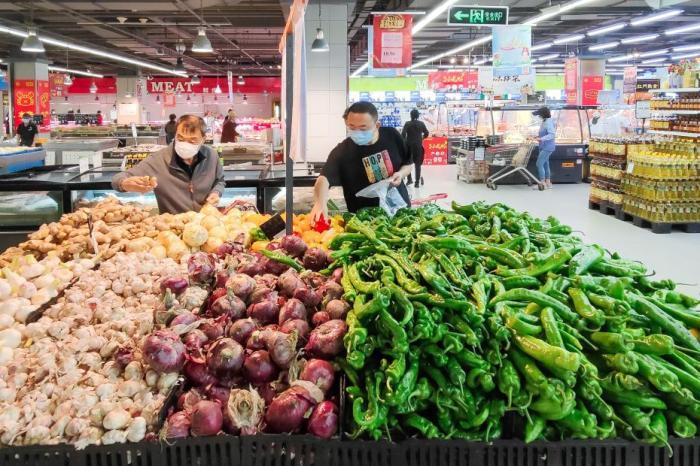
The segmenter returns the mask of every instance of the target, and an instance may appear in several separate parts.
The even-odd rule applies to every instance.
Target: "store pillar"
[[[133,76],[117,76],[117,89],[116,110],[116,119],[118,124],[123,125],[128,125],[132,123],[138,124],[142,123],[142,106],[140,97],[144,95],[145,91],[142,87],[141,77]],[[113,111],[109,119],[114,119]]]
[[[8,102],[11,108],[11,132],[13,133],[21,121],[23,113],[28,113],[34,117],[41,131],[48,131],[50,123],[50,92],[48,66],[48,61],[40,59],[27,59],[18,58],[9,60],[8,79],[10,86],[10,98]]]
[[[319,22],[319,2],[312,2],[307,6],[305,16],[305,28],[307,52],[306,56],[307,66],[306,78],[307,82],[307,161],[325,161],[332,148],[347,137],[342,114],[347,104],[348,82],[348,62],[347,27],[348,9],[352,7],[349,2],[332,0],[321,0],[321,16]],[[316,30],[321,27],[330,46],[329,52],[311,52],[311,44],[316,36]]]

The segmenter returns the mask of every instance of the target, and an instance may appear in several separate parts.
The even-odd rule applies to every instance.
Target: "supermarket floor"
[[[658,278],[670,278],[681,283],[694,284],[683,289],[700,295],[700,234],[691,234],[680,232],[659,235],[635,226],[630,222],[623,222],[612,217],[588,209],[588,184],[555,185],[553,190],[541,192],[531,189],[525,185],[511,186],[499,186],[495,192],[480,184],[468,184],[457,180],[455,164],[441,167],[424,167],[425,185],[412,194],[415,199],[438,193],[447,193],[449,197],[442,205],[452,200],[463,203],[481,200],[488,202],[502,202],[519,210],[526,210],[540,217],[552,215],[574,228],[585,233],[584,241],[597,243],[628,258],[642,261],[651,269],[656,270]]]

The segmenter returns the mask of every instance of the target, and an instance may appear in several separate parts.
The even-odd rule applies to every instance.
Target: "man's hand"
[[[209,204],[214,205],[218,205],[218,204],[220,200],[220,196],[218,192],[214,191],[209,194],[206,199],[206,203]]]
[[[315,203],[310,213],[310,215],[315,224],[321,217],[328,219],[328,215],[327,204]]]
[[[133,176],[135,177],[130,177],[123,180],[120,185],[121,189],[127,192],[131,192],[146,193],[151,191],[157,187],[157,181],[156,177],[142,176],[143,177]]]
[[[402,183],[403,177],[402,173],[400,171],[393,174],[389,179],[391,186],[397,187]]]

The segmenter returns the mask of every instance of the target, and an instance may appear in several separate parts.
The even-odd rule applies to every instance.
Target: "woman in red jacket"
[[[237,138],[239,135],[236,131],[235,113],[233,110],[229,110],[227,117],[222,127],[221,143],[236,142]]]

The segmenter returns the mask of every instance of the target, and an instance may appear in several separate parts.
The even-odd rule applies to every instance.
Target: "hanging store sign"
[[[623,73],[623,94],[632,94],[636,92],[637,88],[637,67],[625,67]]]
[[[392,14],[374,15],[372,46],[373,50],[372,63],[373,68],[400,68],[404,69],[410,67],[412,63],[412,15]]]
[[[581,105],[588,106],[593,106],[598,104],[598,92],[604,88],[604,80],[603,76],[584,76],[582,79],[582,92]]]
[[[471,25],[475,26],[490,25],[508,25],[508,19],[509,7],[459,6],[454,6],[449,8],[448,22],[447,24],[451,26],[458,26]]]
[[[64,84],[65,77],[66,75],[62,73],[49,73],[49,82],[51,97],[64,97],[66,90]]]
[[[641,93],[647,93],[651,90],[660,89],[660,79],[637,79],[636,84],[636,92]]]
[[[90,94],[90,88],[93,83],[97,86],[97,94],[117,94],[117,89],[116,78],[112,77],[97,78],[81,77],[74,77],[72,80],[72,85],[64,89],[64,95],[69,94]]]
[[[468,89],[474,89],[478,87],[478,82],[479,78],[477,69],[472,70],[448,71],[439,71],[428,73],[428,85],[430,89],[435,90],[460,91]]]
[[[535,74],[531,64],[530,56],[532,31],[529,25],[513,25],[511,26],[496,26],[492,28],[493,32],[492,46],[493,50],[493,92],[495,96],[507,96],[511,98],[522,95],[524,89],[533,89],[535,84]]]
[[[189,78],[154,77],[146,81],[146,92],[149,94],[175,94],[179,93],[196,94],[213,94],[218,83],[224,93],[228,93],[229,91],[250,94],[267,92],[271,94],[279,94],[281,89],[281,78],[277,77],[249,77],[245,78],[245,84],[233,86],[233,82],[224,82],[216,77],[211,76],[209,77],[200,77],[200,84],[193,84]]]
[[[48,80],[37,80],[38,102],[38,113],[42,115],[43,117],[41,129],[48,129],[50,126],[50,98],[51,100],[50,84]]]
[[[444,137],[428,137],[423,140],[424,156],[423,165],[446,165],[448,162],[448,139]]]
[[[570,105],[577,105],[579,100],[578,89],[578,78],[579,60],[576,58],[567,58],[564,63],[564,88],[566,96],[566,103]]]

